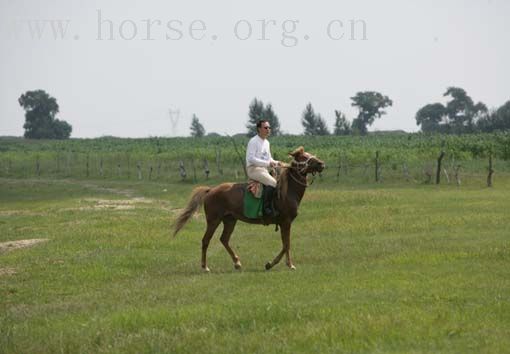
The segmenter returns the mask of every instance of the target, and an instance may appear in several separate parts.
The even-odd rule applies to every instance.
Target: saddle
[[[248,182],[247,189],[254,197],[258,199],[262,197],[263,192],[263,188],[264,186],[260,182],[253,180],[249,180]]]
[[[244,215],[249,218],[253,219],[262,218],[265,216],[263,211],[264,209],[264,200],[265,190],[266,186],[259,182],[253,180],[249,180],[246,186],[244,196]],[[271,202],[273,202],[275,196],[274,194]]]
[[[250,180],[246,186],[244,194],[244,214],[247,218],[254,219],[261,218],[263,215],[263,197],[262,199],[263,191],[263,185],[259,182]]]

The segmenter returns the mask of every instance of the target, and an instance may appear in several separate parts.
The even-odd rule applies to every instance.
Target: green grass
[[[354,352],[417,352],[493,353],[510,351],[510,248],[508,210],[510,195],[510,177],[500,176],[493,189],[484,188],[482,183],[461,186],[410,185],[406,187],[387,185],[350,186],[317,182],[307,192],[292,231],[292,253],[297,270],[293,273],[282,263],[267,273],[263,265],[275,256],[281,246],[280,238],[273,228],[239,223],[231,241],[243,263],[243,271],[237,272],[216,234],[209,249],[210,275],[200,272],[200,243],[205,224],[203,213],[189,224],[177,238],[170,238],[170,225],[177,209],[183,207],[194,185],[119,181],[35,180],[0,179],[0,242],[36,238],[49,238],[48,242],[28,248],[0,253],[0,268],[14,270],[16,274],[0,274],[0,353],[185,352],[243,353]],[[146,197],[128,205],[125,201],[136,197]]]

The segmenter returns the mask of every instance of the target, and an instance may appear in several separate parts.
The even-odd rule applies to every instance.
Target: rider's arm
[[[268,148],[269,155],[269,159],[270,165],[271,167],[275,167],[279,165],[281,163],[278,161],[273,159],[272,156],[271,151],[270,153],[270,148]],[[269,146],[269,141],[268,144]]]

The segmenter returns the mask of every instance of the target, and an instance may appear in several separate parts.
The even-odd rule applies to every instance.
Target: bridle
[[[315,179],[315,175],[309,184],[307,175],[298,174],[304,179],[304,181],[299,179],[292,173],[292,168],[289,172],[290,177],[297,183],[300,185],[306,187],[304,188],[311,186],[313,183]]]
[[[289,167],[290,171],[289,172],[290,177],[297,183],[305,187],[305,188],[312,185],[315,179],[315,175],[316,171],[312,172],[313,177],[312,182],[308,183],[307,173],[306,171],[309,166],[309,161],[313,158],[317,158],[311,154],[307,154],[308,158],[304,161],[298,161],[293,159]],[[292,172],[292,170],[296,170],[298,173],[298,175],[304,179],[304,181],[297,178]]]
[[[309,167],[308,164],[311,159],[315,157],[316,156],[310,155],[309,156],[305,161],[296,161],[294,158],[291,162],[291,168],[295,166],[300,175],[306,175],[306,169]]]

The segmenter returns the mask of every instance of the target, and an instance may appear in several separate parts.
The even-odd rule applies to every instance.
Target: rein
[[[304,175],[305,182],[303,182],[296,178],[292,172],[290,171],[289,170],[289,174],[292,179],[297,183],[305,187],[305,188],[311,186],[313,183],[315,179],[315,177],[309,184],[308,181],[307,176],[305,176]],[[300,174],[300,176],[303,176],[303,175]],[[291,167],[290,167],[291,169],[293,168]]]
[[[289,174],[292,179],[301,186],[308,187],[312,185],[315,179],[315,177],[314,177],[310,183],[308,183],[308,180],[306,172],[305,172],[308,167],[308,164],[310,160],[315,157],[313,155],[309,155],[309,157],[304,161],[297,161],[294,159],[292,160],[290,165],[284,166],[279,166],[282,168],[286,168],[291,170],[295,170],[298,172],[299,176],[304,177],[304,182],[296,177],[290,170]],[[311,173],[315,176],[315,175],[315,171]]]

